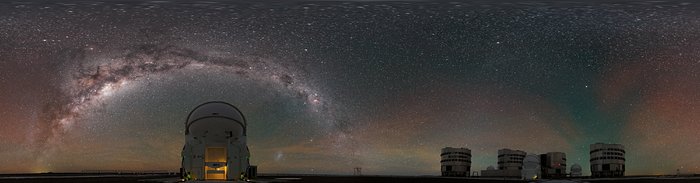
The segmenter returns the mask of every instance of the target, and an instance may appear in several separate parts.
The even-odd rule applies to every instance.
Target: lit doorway
[[[227,171],[226,160],[226,149],[222,147],[207,147],[205,157],[205,180],[225,180]]]

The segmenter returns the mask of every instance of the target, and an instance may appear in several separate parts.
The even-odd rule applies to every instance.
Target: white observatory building
[[[526,156],[523,161],[523,165],[522,169],[521,176],[524,180],[535,180],[541,178],[541,170],[540,157],[537,155],[529,154],[531,155],[526,155]]]
[[[182,158],[181,171],[183,176],[190,180],[220,180],[239,181],[247,177],[246,171],[249,166],[249,151],[246,142],[246,133],[247,123],[242,113],[234,106],[225,102],[217,101],[213,101],[204,103],[196,107],[188,116],[186,121],[185,138],[185,144],[182,151]]]
[[[590,145],[590,159],[591,177],[620,177],[624,176],[625,168],[625,153],[624,146],[620,144],[614,144],[596,143]]]
[[[446,147],[441,150],[441,176],[462,177],[466,177],[470,175],[471,161],[471,150],[467,148],[458,148]]]
[[[481,176],[486,177],[522,177],[523,161],[527,154],[526,152],[519,150],[514,150],[505,148],[507,149],[502,149],[498,150],[498,169],[494,170],[487,169],[481,171]]]
[[[517,174],[521,174],[519,172],[522,168],[523,161],[527,153],[523,151],[519,150],[515,150],[509,149],[505,148],[507,149],[502,149],[498,150],[498,169],[501,170],[514,170],[518,171]]]
[[[548,153],[540,155],[540,160],[542,168],[541,172],[542,178],[561,178],[566,177],[567,173],[566,172],[566,154],[562,152],[548,152]]]

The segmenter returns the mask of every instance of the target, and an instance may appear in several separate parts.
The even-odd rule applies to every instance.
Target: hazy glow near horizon
[[[403,3],[375,2],[336,2],[268,4],[137,2],[123,4],[74,2],[68,3],[0,3],[0,115],[0,163],[25,166],[1,166],[0,173],[99,170],[178,170],[184,137],[184,122],[190,110],[202,102],[220,100],[236,105],[247,116],[251,162],[263,173],[351,174],[354,167],[361,167],[364,174],[409,175],[439,175],[440,149],[444,147],[466,147],[472,150],[472,171],[496,165],[498,148],[520,149],[529,153],[566,152],[568,165],[581,164],[585,175],[589,174],[589,145],[597,142],[625,144],[628,175],[690,173],[700,173],[700,103],[700,16],[697,5],[689,3],[657,2],[606,4],[595,3],[485,4],[419,2]]]

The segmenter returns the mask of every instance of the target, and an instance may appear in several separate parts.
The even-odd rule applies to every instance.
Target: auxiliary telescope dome
[[[541,172],[541,166],[539,157],[537,155],[529,154],[524,158],[521,173],[523,179],[528,180],[534,180],[540,178]]]
[[[234,106],[228,103],[219,101],[213,101],[201,104],[191,111],[187,118],[186,127],[186,134],[193,133],[205,133],[208,131],[221,130],[233,132],[232,136],[245,136],[246,132],[247,124],[245,119],[241,112]]]
[[[571,171],[573,172],[578,171],[578,172],[582,171],[582,167],[580,165],[576,164],[575,164],[571,167]]]
[[[523,169],[538,169],[540,165],[540,161],[536,155],[528,155],[524,158],[523,163]]]
[[[582,176],[582,167],[578,164],[574,164],[571,168],[571,176],[576,176],[574,177]]]

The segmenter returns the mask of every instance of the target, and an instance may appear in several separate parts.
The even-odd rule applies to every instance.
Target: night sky
[[[580,164],[589,176],[589,145],[598,142],[624,144],[627,150],[627,175],[650,174],[700,173],[700,5],[689,2],[631,2],[616,4],[575,2],[541,3],[498,3],[364,2],[255,3],[179,2],[79,2],[0,3],[0,154],[0,173],[27,172],[70,172],[88,170],[178,170],[184,139],[184,123],[189,111],[199,104],[213,100],[226,101],[240,108],[247,118],[251,164],[258,165],[261,173],[351,174],[354,167],[362,167],[363,174],[406,175],[440,175],[440,149],[447,146],[471,148],[473,171],[496,165],[498,148],[520,149],[529,153],[566,152],[569,165]]]

